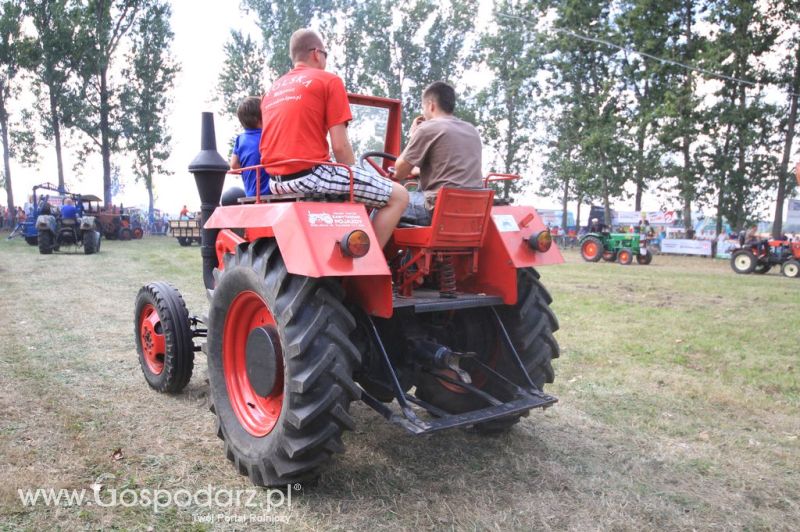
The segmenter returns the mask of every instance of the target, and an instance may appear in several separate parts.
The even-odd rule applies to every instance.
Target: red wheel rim
[[[139,324],[140,337],[144,361],[147,367],[151,373],[158,375],[162,373],[164,366],[164,360],[166,353],[166,343],[162,325],[155,307],[151,304],[146,304],[140,313]]]
[[[598,247],[596,243],[591,241],[584,244],[583,250],[585,255],[590,258],[594,258],[598,252]]]
[[[627,252],[620,252],[620,262],[624,263],[629,261],[629,256]]]
[[[265,301],[253,291],[243,291],[232,301],[227,313],[223,333],[223,368],[229,399],[233,410],[243,428],[254,437],[263,437],[272,431],[280,415],[284,396],[283,381],[283,357],[277,356],[275,384],[270,394],[265,397],[259,396],[254,389],[247,374],[246,359],[246,347],[249,334],[254,329],[268,325],[275,325],[275,321]]]
[[[142,238],[143,234],[143,230],[139,228],[135,228],[137,229],[134,229],[133,234],[136,239],[138,239]]]

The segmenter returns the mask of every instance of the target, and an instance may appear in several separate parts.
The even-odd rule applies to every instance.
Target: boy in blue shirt
[[[236,138],[230,163],[231,169],[237,169],[245,167],[260,165],[261,155],[259,149],[262,127],[260,103],[260,97],[246,97],[236,110],[239,120],[245,131]],[[248,170],[241,173],[246,194],[249,198],[256,196],[257,179],[255,170]],[[269,176],[263,168],[258,170],[260,174],[260,183],[261,195],[270,195],[269,182]]]

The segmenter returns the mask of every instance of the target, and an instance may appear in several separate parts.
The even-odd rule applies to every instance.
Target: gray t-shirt
[[[483,187],[482,176],[482,144],[478,131],[474,126],[455,117],[449,116],[424,121],[418,127],[401,156],[406,161],[414,166],[420,167],[420,189],[426,192],[434,192],[444,186],[459,188],[479,188]]]

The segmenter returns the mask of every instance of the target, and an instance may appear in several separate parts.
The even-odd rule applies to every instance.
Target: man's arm
[[[241,168],[241,166],[238,155],[234,153],[231,157],[230,164],[230,168],[233,170]]]
[[[343,123],[332,126],[329,131],[332,149],[336,160],[336,162],[351,165],[355,164],[355,160],[352,147],[348,138],[346,125]]]
[[[402,155],[396,160],[395,167],[395,172],[394,179],[399,181],[407,178],[412,172],[415,166],[405,160]]]

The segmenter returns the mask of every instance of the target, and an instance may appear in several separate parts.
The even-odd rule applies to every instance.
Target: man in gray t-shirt
[[[430,225],[437,190],[444,186],[458,188],[482,188],[482,143],[478,132],[474,126],[453,116],[455,104],[455,92],[453,87],[443,82],[434,82],[425,89],[422,96],[423,116],[415,119],[411,126],[409,143],[396,162],[395,179],[402,180],[411,175],[415,167],[419,168],[420,192],[411,192],[409,204],[400,220],[421,225]]]

